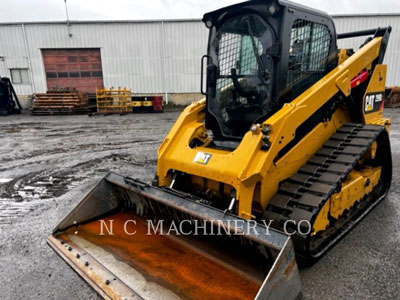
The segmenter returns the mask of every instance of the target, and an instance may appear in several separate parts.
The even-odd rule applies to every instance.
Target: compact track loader
[[[181,114],[158,149],[157,173],[153,185],[110,172],[56,228],[47,242],[105,298],[118,299],[297,299],[302,296],[295,256],[309,262],[317,259],[354,226],[387,195],[391,180],[391,153],[389,139],[390,120],[383,118],[386,72],[383,62],[391,27],[340,34],[336,34],[333,21],[327,14],[292,3],[278,0],[247,1],[206,14],[203,20],[209,31],[208,54],[203,57],[202,89],[206,99],[188,106]],[[337,49],[337,39],[368,36],[356,52],[350,49]]]

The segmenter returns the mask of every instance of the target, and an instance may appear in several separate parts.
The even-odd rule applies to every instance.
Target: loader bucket
[[[105,299],[297,299],[301,298],[301,289],[297,265],[291,240],[287,235],[261,225],[240,219],[235,216],[210,207],[192,196],[171,190],[154,187],[139,181],[109,172],[55,229],[48,240],[50,246]]]

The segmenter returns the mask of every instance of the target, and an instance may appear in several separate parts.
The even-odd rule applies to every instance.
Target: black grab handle
[[[208,59],[211,57],[208,55],[203,55],[201,59],[201,71],[200,75],[201,77],[201,88],[200,90],[203,95],[208,95],[208,93],[207,92],[203,90],[204,86],[204,59],[207,58],[207,67],[208,65]],[[207,91],[207,86],[206,89]]]

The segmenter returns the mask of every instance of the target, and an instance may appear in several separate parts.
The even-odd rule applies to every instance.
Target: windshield
[[[270,97],[271,83],[272,59],[266,53],[266,49],[270,48],[273,43],[272,32],[263,20],[258,15],[243,15],[227,20],[216,33],[211,42],[210,53],[213,63],[217,68],[215,79],[212,83],[208,104],[209,110],[216,119],[219,125],[222,135],[230,137],[241,137],[249,130],[250,126],[258,120],[266,116],[271,109]]]

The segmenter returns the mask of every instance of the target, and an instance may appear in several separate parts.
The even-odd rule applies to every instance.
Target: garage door
[[[95,92],[96,88],[101,89],[103,86],[103,81],[100,49],[42,49],[42,52],[46,75],[48,89],[72,87],[84,92]]]

